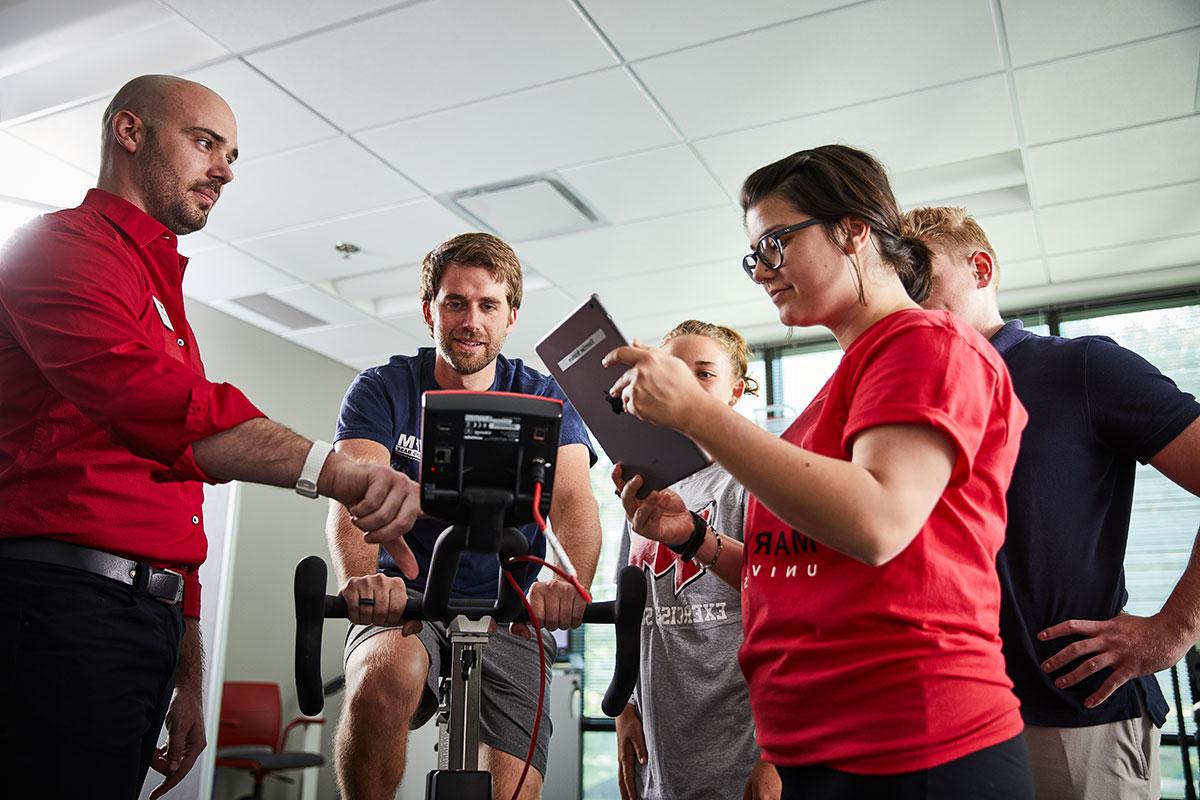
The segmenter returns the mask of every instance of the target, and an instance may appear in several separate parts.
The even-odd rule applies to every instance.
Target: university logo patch
[[[419,462],[421,459],[421,441],[420,437],[416,435],[402,434],[399,438],[394,450],[395,453]]]
[[[689,585],[706,572],[706,568],[696,565],[693,560],[683,561],[680,556],[664,544],[647,539],[635,533],[631,533],[629,564],[643,568],[657,580],[663,578],[670,572],[674,572],[673,592],[676,597]],[[710,523],[715,515],[715,501],[711,501],[698,513],[701,518]]]

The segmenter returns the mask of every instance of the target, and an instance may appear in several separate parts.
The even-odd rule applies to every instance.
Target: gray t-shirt
[[[642,720],[647,750],[647,765],[638,769],[639,794],[648,800],[682,800],[739,797],[758,755],[747,687],[736,658],[743,636],[739,593],[714,574],[690,561],[683,564],[670,548],[633,533],[626,521],[617,563],[641,566],[647,574],[648,595],[642,626],[640,681],[633,698]],[[707,519],[723,535],[742,541],[746,493],[723,468],[714,464],[672,486],[689,508]]]

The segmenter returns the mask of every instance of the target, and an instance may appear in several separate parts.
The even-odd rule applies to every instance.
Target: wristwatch
[[[698,514],[690,511],[694,528],[688,539],[679,544],[666,544],[670,549],[679,555],[683,561],[688,561],[693,558],[703,543],[709,524]]]
[[[312,499],[318,498],[317,484],[318,478],[329,453],[333,450],[333,445],[325,441],[315,440],[312,445],[307,455],[299,477],[295,485],[296,492],[302,496]]]

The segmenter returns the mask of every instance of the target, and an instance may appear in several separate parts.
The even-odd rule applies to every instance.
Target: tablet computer
[[[707,455],[691,440],[679,432],[639,419],[624,411],[619,399],[608,396],[608,390],[628,367],[622,363],[604,367],[601,360],[611,350],[628,344],[596,295],[592,296],[536,344],[535,350],[574,406],[611,461],[622,465],[624,477],[640,474],[645,482],[640,496],[666,487],[696,472],[711,463]]]

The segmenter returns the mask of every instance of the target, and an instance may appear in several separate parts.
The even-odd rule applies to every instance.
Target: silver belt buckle
[[[151,594],[157,600],[169,605],[177,605],[181,602],[184,592],[184,575],[179,571],[166,568],[152,570],[150,577],[151,584],[158,583],[160,578],[163,574],[169,574],[177,578],[173,597],[167,597]]]

